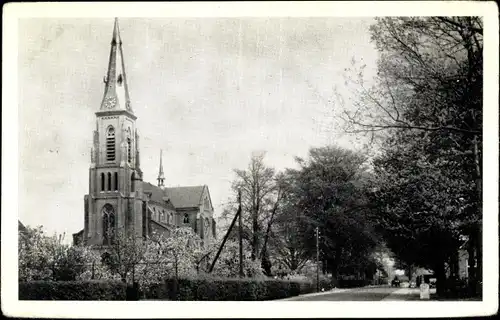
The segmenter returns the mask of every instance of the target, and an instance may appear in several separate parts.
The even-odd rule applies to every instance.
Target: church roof
[[[143,182],[143,188],[144,192],[151,192],[151,200],[162,203],[165,201],[164,198],[167,197],[175,208],[191,208],[200,206],[202,202],[202,197],[204,190],[207,186],[206,185],[200,186],[191,186],[179,187],[167,188],[163,189],[148,182]]]
[[[146,192],[150,192],[151,194],[151,200],[155,202],[165,204],[165,198],[168,197],[165,193],[165,191],[161,189],[161,188],[157,186],[147,182],[143,182],[143,191]],[[170,205],[171,209],[175,209],[172,202],[170,200]]]
[[[160,202],[164,201],[163,198],[165,196],[163,190],[155,185],[152,184],[147,182],[143,182],[143,191],[146,192],[150,192],[151,194],[151,200],[158,202]]]
[[[21,223],[22,222],[18,220],[18,230],[19,232],[24,234],[27,233],[27,228]]]
[[[151,192],[151,200],[156,202],[163,203],[165,202],[165,198],[168,198],[173,206],[176,208],[191,208],[200,206],[202,202],[202,197],[204,190],[206,187],[205,185],[201,186],[191,186],[179,187],[167,188],[163,189],[157,186],[147,182],[143,182],[143,188],[144,192]]]
[[[167,188],[166,191],[167,196],[169,197],[173,205],[177,208],[188,208],[197,207],[201,204],[202,200],[203,191],[206,186],[188,186],[184,187]]]

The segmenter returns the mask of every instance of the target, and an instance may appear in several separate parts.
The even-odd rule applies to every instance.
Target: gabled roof
[[[164,203],[164,197],[168,198],[173,206],[173,207],[178,208],[195,208],[199,207],[202,203],[202,198],[206,187],[208,193],[208,188],[206,185],[198,186],[175,187],[171,188],[167,188],[163,189],[159,187],[147,182],[143,182],[143,192],[151,192],[151,200],[161,203]]]
[[[203,192],[206,186],[189,186],[187,187],[183,187],[167,188],[166,193],[173,205],[177,208],[188,208],[197,207],[201,205]]]
[[[147,182],[143,182],[143,191],[146,192],[150,192],[151,194],[151,200],[155,202],[160,203],[165,205],[165,201],[164,198],[169,196],[166,195],[164,190],[163,190],[159,187]],[[172,209],[175,209],[172,202],[170,200],[170,206],[166,205]]]
[[[27,228],[18,220],[18,232],[20,232],[24,234],[28,233],[27,232]]]

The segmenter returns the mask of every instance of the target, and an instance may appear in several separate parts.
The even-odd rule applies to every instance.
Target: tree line
[[[477,294],[481,293],[482,257],[482,169],[483,25],[480,17],[406,17],[402,18],[379,18],[369,31],[380,55],[374,85],[368,87],[363,80],[363,66],[354,66],[355,75],[348,78],[356,98],[352,101],[354,108],[344,110],[345,130],[354,134],[366,134],[378,141],[378,156],[373,159],[374,175],[377,182],[370,201],[374,205],[372,214],[378,222],[377,228],[389,247],[405,265],[432,268],[440,283],[445,283],[446,273],[456,277],[458,270],[458,248],[466,248],[469,256],[468,282]],[[444,288],[438,285],[438,292]]]
[[[405,17],[401,18],[378,18],[370,28],[371,38],[379,53],[376,76],[371,84],[365,80],[365,66],[354,62],[346,81],[346,87],[353,92],[350,102],[339,96],[334,107],[341,110],[345,133],[370,137],[372,150],[357,152],[333,146],[311,149],[307,159],[297,159],[298,169],[287,169],[279,173],[263,164],[263,156],[254,156],[247,170],[237,170],[232,192],[243,191],[244,235],[251,245],[253,260],[261,258],[265,274],[273,274],[271,266],[285,266],[289,272],[299,271],[307,261],[314,260],[316,249],[314,230],[319,227],[321,235],[320,247],[322,268],[336,277],[346,273],[371,275],[380,265],[380,259],[374,259],[375,253],[388,249],[396,258],[398,266],[405,266],[409,272],[418,267],[432,269],[438,279],[438,292],[442,293],[448,278],[458,277],[458,251],[463,248],[468,254],[468,282],[472,291],[480,295],[482,279],[482,150],[483,25],[480,17]],[[225,214],[235,211],[232,206]]]

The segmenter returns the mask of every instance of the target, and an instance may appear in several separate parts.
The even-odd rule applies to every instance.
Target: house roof
[[[188,208],[197,207],[201,204],[202,200],[203,191],[206,186],[190,186],[186,187],[167,188],[166,193],[173,205],[177,208]]]

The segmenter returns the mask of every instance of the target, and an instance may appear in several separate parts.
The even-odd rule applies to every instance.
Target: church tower
[[[139,160],[139,138],[136,128],[136,116],[134,115],[130,99],[118,21],[115,18],[107,71],[103,79],[104,85],[104,92],[102,101],[99,109],[96,113],[96,126],[93,137],[93,146],[91,154],[91,163],[89,171],[89,193],[85,198],[84,243],[91,245],[107,245],[111,243],[118,233],[138,236],[142,234],[143,219],[142,215],[143,207],[142,176]]]

